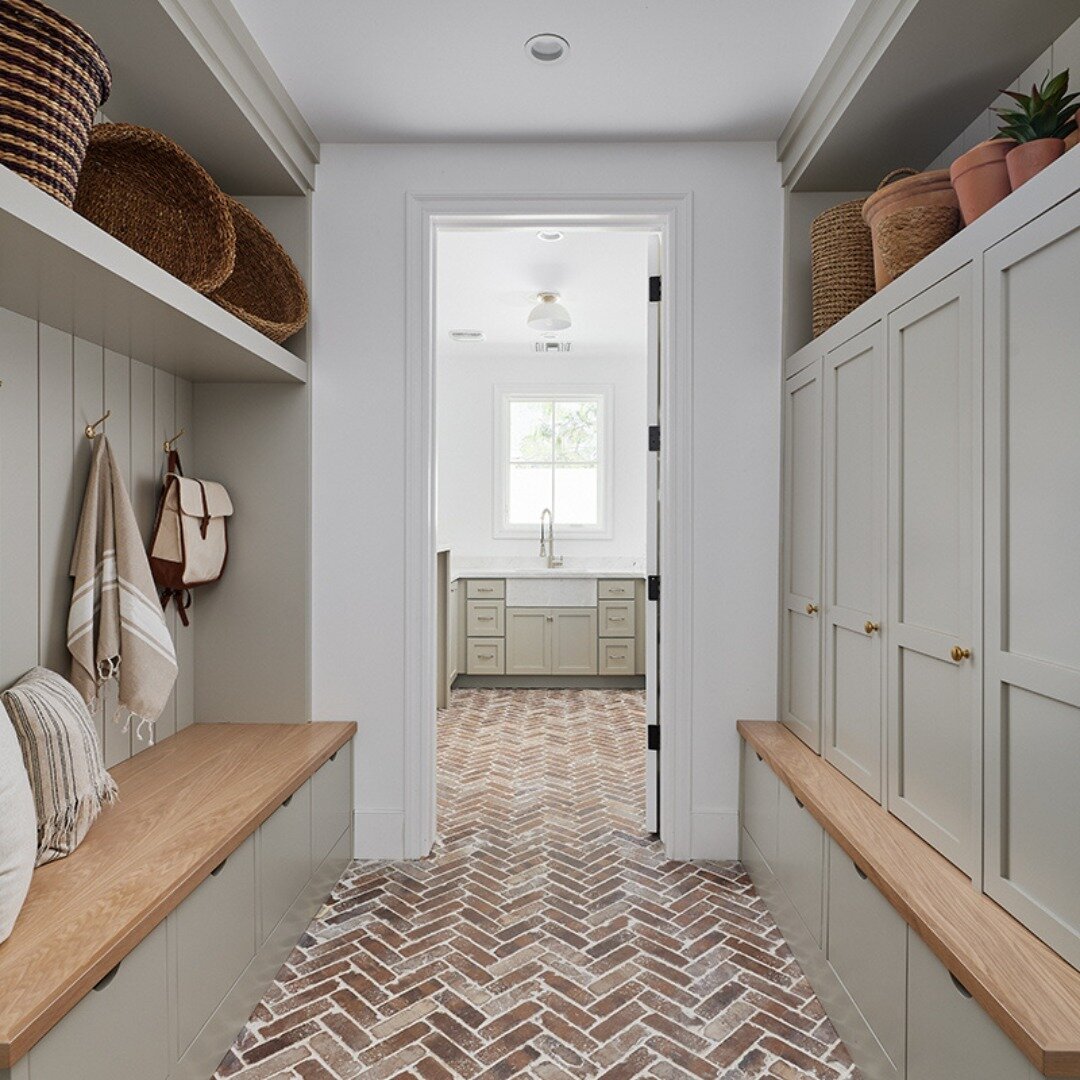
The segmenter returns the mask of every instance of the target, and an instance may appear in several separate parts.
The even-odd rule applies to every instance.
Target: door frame
[[[663,434],[661,485],[664,500],[660,526],[664,602],[660,606],[659,678],[664,688],[660,766],[661,839],[668,858],[689,859],[691,839],[692,537],[692,325],[691,194],[598,195],[406,193],[405,314],[405,491],[404,768],[404,857],[420,858],[430,853],[436,837],[436,686],[437,678],[435,352],[436,235],[439,229],[520,226],[541,228],[555,223],[600,228],[635,228],[660,232],[664,297],[661,348],[663,356],[660,421]]]

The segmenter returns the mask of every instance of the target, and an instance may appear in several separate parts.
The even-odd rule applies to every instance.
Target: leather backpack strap
[[[178,452],[175,450],[169,450],[167,456],[166,473],[174,473],[178,476],[184,476],[182,469]]]
[[[202,498],[203,510],[203,515],[200,524],[200,530],[202,538],[205,539],[206,537],[211,517],[208,504],[205,484],[200,480],[196,481],[199,486]]]

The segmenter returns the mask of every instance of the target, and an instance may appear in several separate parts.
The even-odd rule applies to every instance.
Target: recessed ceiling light
[[[468,329],[457,329],[449,331],[449,335],[452,340],[462,342],[483,342],[485,339],[484,331]]]
[[[544,33],[533,36],[525,42],[525,48],[528,55],[538,62],[548,64],[562,60],[568,52],[570,47],[568,42],[559,35]]]
[[[538,239],[547,242],[556,242],[562,240],[564,235],[561,231],[555,230],[540,230],[537,234]]]

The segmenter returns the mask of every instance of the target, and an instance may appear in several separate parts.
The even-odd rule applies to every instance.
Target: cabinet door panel
[[[552,609],[551,662],[552,673],[558,675],[596,675],[598,668],[597,612],[593,609],[569,608],[565,609]]]
[[[821,628],[818,612],[821,602],[821,435],[821,360],[786,381],[784,407],[784,482],[783,515],[784,541],[781,684],[780,701],[782,721],[816,752],[821,750],[820,652]]]
[[[1080,339],[1080,306],[1076,302],[1076,273],[1080,260],[1080,198],[1075,196],[992,248],[985,260],[986,439],[986,715],[985,752],[986,835],[984,881],[985,891],[1075,965],[1080,966],[1080,813],[1080,790],[1075,779],[1075,764],[1080,758],[1080,635],[1077,631],[1080,589],[1077,537],[1080,529],[1080,426],[1075,422],[1080,380],[1075,342]]]
[[[822,941],[825,840],[825,835],[821,827],[784,784],[779,784],[777,855],[775,868],[777,877],[816,942],[820,945]]]
[[[506,646],[506,675],[540,675],[549,674],[551,670],[551,638],[550,631],[551,615],[547,608],[508,608],[506,616],[507,623]]]
[[[886,641],[888,653],[889,809],[968,874],[974,870],[973,827],[977,793],[972,757],[978,746],[979,710],[975,583],[982,577],[974,541],[979,444],[974,429],[975,388],[972,356],[971,267],[964,267],[889,315],[889,508],[888,541],[889,608]],[[966,658],[951,660],[952,648],[970,650]]]
[[[881,800],[884,701],[882,638],[885,570],[886,464],[886,379],[882,325],[877,323],[828,354],[825,364],[824,393],[824,541],[825,545],[824,630],[824,756],[874,798]]]

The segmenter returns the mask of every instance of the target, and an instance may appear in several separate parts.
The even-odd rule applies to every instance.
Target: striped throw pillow
[[[117,799],[117,786],[105,768],[90,712],[74,687],[62,676],[37,666],[1,695],[18,738],[34,798],[37,821],[37,866],[64,857],[76,849],[105,803]]]

